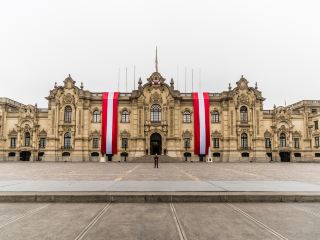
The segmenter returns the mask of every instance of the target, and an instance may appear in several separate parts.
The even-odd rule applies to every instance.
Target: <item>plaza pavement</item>
[[[0,227],[0,240],[7,240],[81,240],[102,240],[106,239],[121,240],[227,240],[255,240],[259,239],[304,240],[320,239],[320,202],[306,203],[318,195],[320,183],[320,164],[276,163],[228,163],[224,164],[196,163],[176,163],[160,164],[159,169],[154,169],[152,163],[85,163],[1,162],[0,167]],[[223,199],[227,196],[234,196],[233,202],[231,197],[224,202],[212,201],[217,198]],[[299,199],[292,197],[290,201],[283,201],[293,196],[305,197]],[[111,199],[109,194],[114,194],[119,198]],[[251,200],[250,204],[242,200]],[[176,196],[183,196],[179,199],[175,199]],[[15,202],[9,200],[13,196]],[[266,199],[271,202],[262,203]],[[7,201],[2,197],[7,196]]]
[[[116,202],[245,202],[250,201],[263,202],[267,201],[271,202],[320,201],[320,164],[283,163],[166,163],[160,164],[160,168],[154,168],[152,163],[82,163],[8,162],[0,164],[0,202]]]

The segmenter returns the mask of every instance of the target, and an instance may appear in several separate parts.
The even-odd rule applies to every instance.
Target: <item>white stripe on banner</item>
[[[108,96],[107,105],[107,116],[106,139],[106,154],[112,154],[112,138],[113,120],[113,108],[114,92],[109,92]]]
[[[203,93],[199,93],[198,95],[199,103],[199,118],[200,136],[200,143],[199,150],[200,154],[205,154],[206,150],[206,134],[205,117],[205,109],[204,98]]]

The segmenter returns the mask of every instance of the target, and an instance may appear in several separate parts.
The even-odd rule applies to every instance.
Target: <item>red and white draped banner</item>
[[[119,92],[104,92],[102,98],[102,130],[101,149],[101,153],[104,154],[116,154],[117,152],[117,140],[118,118],[118,104]]]
[[[194,117],[194,153],[200,155],[207,155],[209,146],[210,146],[210,132],[209,109],[209,96],[207,92],[201,93],[194,92],[193,95]]]

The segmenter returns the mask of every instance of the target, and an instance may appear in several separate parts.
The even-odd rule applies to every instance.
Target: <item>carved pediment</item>
[[[17,131],[14,129],[12,129],[9,133],[8,135],[11,136],[17,136]]]
[[[211,133],[211,137],[220,138],[222,136],[220,132],[216,130]]]
[[[268,130],[266,130],[264,134],[264,137],[267,138],[271,138],[272,137],[272,133]]]
[[[122,130],[120,133],[120,137],[123,138],[129,138],[130,136],[130,135],[129,131],[126,130]]]
[[[242,76],[244,75],[242,75],[239,81],[236,83],[238,88],[242,90],[248,89],[248,81]]]
[[[192,138],[192,134],[191,131],[187,130],[185,130],[184,132],[183,130],[182,137],[185,138]]]
[[[163,78],[159,72],[154,72],[147,80],[151,85],[155,85],[155,86],[163,84],[165,80],[165,78]]]

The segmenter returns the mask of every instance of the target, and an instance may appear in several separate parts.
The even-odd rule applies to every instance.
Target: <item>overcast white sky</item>
[[[320,99],[320,2],[315,0],[226,0],[220,1],[188,0],[107,0],[51,0],[0,0],[0,96],[7,97],[24,103],[37,104],[42,107],[48,106],[45,98],[56,81],[60,85],[69,72],[79,85],[83,82],[85,88],[94,91],[101,91],[117,90],[118,68],[121,68],[121,91],[125,91],[125,67],[128,66],[128,89],[133,89],[133,65],[136,64],[136,77],[141,76],[143,81],[154,71],[155,46],[158,45],[159,70],[169,83],[171,76],[177,81],[177,66],[179,66],[179,88],[184,91],[184,70],[187,66],[187,90],[191,92],[191,69],[194,68],[194,90],[198,90],[199,69],[201,69],[202,91],[219,92],[227,89],[229,81],[233,87],[243,73],[253,87],[256,81],[266,99],[264,109],[272,108],[273,104],[284,105],[285,99],[288,104],[304,99]]]

